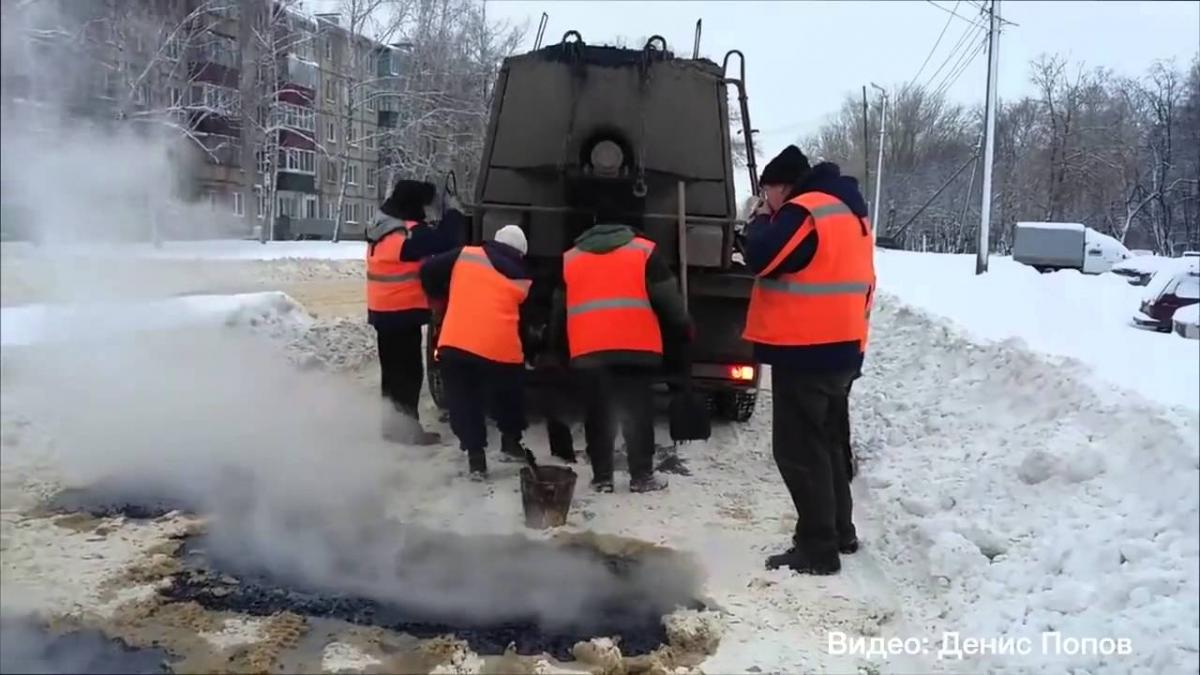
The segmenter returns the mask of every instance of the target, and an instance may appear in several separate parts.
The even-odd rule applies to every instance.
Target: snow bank
[[[976,346],[939,319],[900,305],[881,295],[871,369],[855,386],[852,412],[863,473],[856,483],[856,513],[867,552],[883,557],[888,575],[897,580],[912,620],[934,638],[951,631],[972,639],[1030,639],[1031,651],[946,661],[952,672],[1062,673],[1197,672],[1200,622],[1200,500],[1195,485],[1200,456],[1196,414],[1180,428],[1162,418],[1163,408],[1131,402],[1108,403],[1079,377],[1087,372],[1080,364],[1055,365],[1013,341]],[[1056,648],[1054,633],[1075,642],[1081,638],[1130,641],[1131,653],[1103,655]],[[1185,344],[1195,356],[1195,343],[1163,334],[1162,345]],[[993,305],[1011,315],[1022,315],[1004,305]]]
[[[1173,316],[1173,322],[1194,326],[1200,325],[1200,304],[1194,304],[1180,309],[1175,312]]]
[[[365,256],[365,241],[351,241],[334,243],[325,241],[274,241],[264,244],[254,240],[229,240],[172,241],[156,247],[148,243],[116,244],[56,245],[51,249],[35,247],[24,243],[5,243],[3,247],[4,255],[71,257],[101,257],[170,260],[269,260],[292,259],[321,260],[362,260]]]
[[[230,295],[194,295],[144,302],[125,302],[51,305],[41,304],[0,308],[0,345],[12,346],[80,339],[96,339],[134,331],[159,330],[191,325],[219,325],[225,323],[244,323],[252,325],[274,322],[292,323],[298,326],[307,324],[310,319],[301,307],[281,291]]]
[[[948,318],[974,337],[997,341],[1018,338],[1035,351],[1078,360],[1090,368],[1103,389],[1112,392],[1130,390],[1160,404],[1200,410],[1200,354],[1193,343],[1132,328],[1128,320],[1138,309],[1145,289],[1131,286],[1115,275],[1086,276],[1072,270],[1043,275],[1008,258],[992,257],[988,275],[974,275],[974,256],[915,253],[881,250],[876,257],[881,289],[920,309]]]

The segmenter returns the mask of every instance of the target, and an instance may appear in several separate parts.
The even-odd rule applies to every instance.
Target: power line
[[[969,25],[963,32],[939,67],[932,73],[922,86],[923,88],[927,88],[956,56],[961,56],[959,50],[967,44],[967,40],[971,37],[973,32],[976,37],[983,32],[981,29],[972,29]]]
[[[964,54],[964,58],[960,59],[960,63],[952,70],[935,90],[934,97],[940,96],[952,86],[962,74],[971,64],[979,54],[983,52],[986,44],[986,37],[980,39],[974,49],[969,52]]]
[[[955,17],[972,25],[981,28],[986,29],[986,26],[985,26],[960,15],[954,10],[950,10],[938,4],[932,0],[926,0],[927,3],[941,10],[950,14]]]
[[[928,64],[931,58],[940,44],[950,24],[953,17],[948,17],[933,46],[917,72],[911,79],[908,84],[910,88],[921,75]],[[954,9],[956,10],[962,0],[956,0]]]

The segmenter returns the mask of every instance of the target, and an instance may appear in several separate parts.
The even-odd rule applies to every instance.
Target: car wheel
[[[436,406],[440,409],[447,409],[447,404],[445,400],[444,385],[440,370],[435,357],[435,350],[438,339],[439,327],[431,323],[428,328],[425,355],[426,377],[430,395]]]

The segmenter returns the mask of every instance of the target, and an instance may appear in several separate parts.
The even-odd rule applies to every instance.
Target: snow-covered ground
[[[303,323],[309,320],[293,301],[280,291],[229,295],[192,295],[145,302],[113,302],[78,304],[36,304],[0,308],[0,345],[8,346],[25,345],[79,338],[96,339],[109,338],[120,334],[193,325],[219,325],[244,317],[248,320],[256,315]]]
[[[1127,390],[1165,406],[1181,406],[1191,411],[1200,410],[1200,353],[1195,343],[1172,336],[1132,329],[1129,322],[1147,291],[1113,275],[1086,276],[1070,270],[1044,275],[1004,257],[991,257],[989,273],[977,277],[974,273],[974,256],[927,254],[880,250],[876,258],[881,289],[909,304],[946,319],[975,338],[994,341],[1020,340],[1032,350],[1052,356],[1073,358],[1087,366],[1105,393],[1120,396]]]
[[[55,244],[51,246],[37,247],[27,243],[9,242],[2,244],[4,255],[35,256],[39,254],[57,257],[95,257],[176,260],[271,260],[294,259],[319,260],[362,260],[365,255],[365,243],[361,241],[346,241],[335,243],[327,241],[273,241],[264,244],[254,240],[224,239],[220,240],[168,241],[157,247],[149,243],[123,244],[89,244],[85,245]]]
[[[854,485],[857,520],[864,546],[835,577],[816,578],[762,569],[763,558],[785,546],[796,516],[771,460],[769,394],[749,424],[716,426],[712,440],[681,447],[693,476],[672,476],[669,491],[631,496],[619,474],[617,495],[596,495],[586,487],[589,470],[584,465],[567,529],[634,537],[692,553],[707,576],[704,590],[723,614],[719,648],[700,667],[706,672],[1061,672],[1196,672],[1200,667],[1200,534],[1200,421],[1186,385],[1196,388],[1196,342],[1129,329],[1127,321],[1143,291],[1117,278],[1035,273],[995,258],[989,276],[973,276],[973,258],[885,252],[879,254],[881,285],[866,373],[853,390],[852,413],[862,472]],[[520,499],[514,466],[494,462],[492,480],[481,485],[464,480],[465,463],[443,426],[444,446],[416,450],[391,446],[352,448],[322,421],[292,420],[319,447],[337,448],[338,459],[382,452],[394,468],[389,511],[407,522],[469,534],[521,532]],[[4,521],[5,590],[19,583],[25,605],[63,606],[55,575],[87,563],[93,548],[74,547],[70,534],[16,518]],[[219,323],[284,325],[291,333],[348,332],[362,322],[291,321],[287,316],[307,316],[285,298],[265,296],[194,300],[174,299],[154,306],[162,321],[146,322],[142,311],[125,314],[139,330],[168,328],[172,320],[207,331]],[[2,466],[6,491],[43,484],[32,473],[54,474],[48,445],[32,442],[40,425],[6,431]],[[828,653],[831,634],[916,640],[921,653],[872,659]],[[947,633],[971,639],[1029,638],[1029,652],[938,659]],[[1130,654],[1067,653],[1053,637],[1129,641]],[[24,344],[40,340],[52,309],[42,308],[11,328]],[[363,383],[319,381],[329,399],[358,400]],[[28,371],[16,366],[4,381],[6,416],[21,402],[10,394]],[[535,426],[528,441],[540,458],[550,462],[544,432]],[[341,349],[342,341],[299,341],[315,350]],[[116,522],[116,532],[145,548],[136,531]],[[46,547],[54,565],[38,563],[37,547]],[[199,400],[195,415],[221,408]],[[364,652],[355,662],[371,663],[382,655]],[[182,430],[206,422],[190,418],[177,426]],[[123,561],[137,551],[104,553]],[[108,606],[83,593],[79,603]]]

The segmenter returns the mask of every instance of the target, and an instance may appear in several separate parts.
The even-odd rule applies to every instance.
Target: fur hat
[[[793,185],[801,181],[811,170],[808,159],[795,145],[789,145],[765,166],[759,180],[760,186],[773,185]]]
[[[428,182],[408,180],[400,180],[395,185],[390,195],[380,207],[381,212],[391,217],[403,220],[425,220],[425,207],[433,203],[437,194],[437,189],[435,185]]]
[[[525,234],[519,226],[510,224],[502,227],[494,234],[493,239],[496,243],[504,244],[518,251],[523,255],[527,254],[528,248],[527,239]]]

